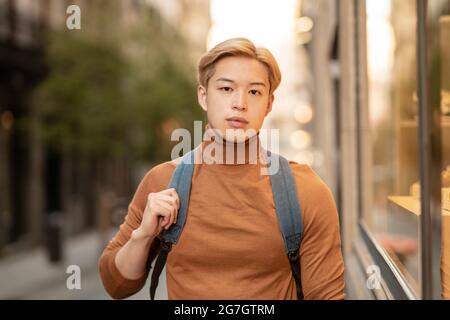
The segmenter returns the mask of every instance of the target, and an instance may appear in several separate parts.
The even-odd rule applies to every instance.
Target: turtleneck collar
[[[211,129],[208,123],[205,128],[205,136],[201,146],[203,161],[203,163],[210,164],[235,165],[250,164],[257,164],[260,156],[262,156],[262,149],[259,137],[259,132],[244,142],[233,142],[223,139],[216,129]]]

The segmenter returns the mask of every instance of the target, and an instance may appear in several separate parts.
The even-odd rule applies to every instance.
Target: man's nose
[[[237,94],[233,102],[233,109],[237,109],[241,111],[247,110],[247,102],[246,95],[242,93],[237,93]]]

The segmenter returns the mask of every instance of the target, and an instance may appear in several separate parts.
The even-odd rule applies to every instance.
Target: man
[[[203,160],[194,169],[186,224],[179,240],[173,247],[167,259],[167,286],[169,299],[297,299],[296,287],[278,225],[269,176],[261,174],[261,148],[258,134],[265,118],[272,109],[275,91],[282,79],[277,63],[271,53],[266,48],[256,48],[248,39],[234,38],[219,44],[204,55],[199,64],[198,100],[201,107],[207,112],[208,127],[218,134],[213,141],[202,141],[198,155]],[[114,298],[125,298],[142,289],[148,276],[146,264],[153,240],[162,230],[166,230],[176,221],[180,200],[175,189],[166,189],[176,166],[176,161],[169,161],[152,168],[142,180],[130,204],[128,214],[115,237],[111,240],[100,259],[99,265],[102,281],[108,293]],[[308,166],[289,162],[296,182],[304,229],[300,250],[302,288],[305,299],[344,299],[344,267],[341,248],[337,210],[330,190]],[[229,149],[244,148],[246,152],[230,154]],[[204,152],[210,147],[221,152]],[[253,136],[247,132],[257,132]]]

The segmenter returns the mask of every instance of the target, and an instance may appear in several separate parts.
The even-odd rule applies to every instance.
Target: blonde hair
[[[257,47],[249,40],[245,38],[231,38],[217,45],[202,56],[199,62],[198,69],[198,80],[199,84],[206,88],[210,79],[213,75],[215,71],[215,65],[220,59],[231,56],[237,56],[253,58],[262,63],[266,66],[269,75],[270,93],[271,95],[277,88],[281,81],[281,73],[277,62],[269,50],[263,47]]]

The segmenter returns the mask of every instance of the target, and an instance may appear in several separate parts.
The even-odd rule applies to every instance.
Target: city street
[[[111,299],[104,289],[98,271],[98,258],[102,250],[97,233],[91,232],[67,241],[65,247],[65,258],[63,262],[53,265],[48,262],[47,255],[44,249],[40,248],[8,257],[0,262],[0,299],[58,299],[69,300],[73,299],[94,300],[103,300]],[[81,288],[71,290],[67,288],[67,279],[72,275],[66,273],[67,267],[71,265],[76,265],[80,267],[81,273]],[[167,299],[165,276],[165,270],[163,270],[156,295],[156,299]],[[150,279],[141,291],[128,299],[149,299],[149,293]]]

